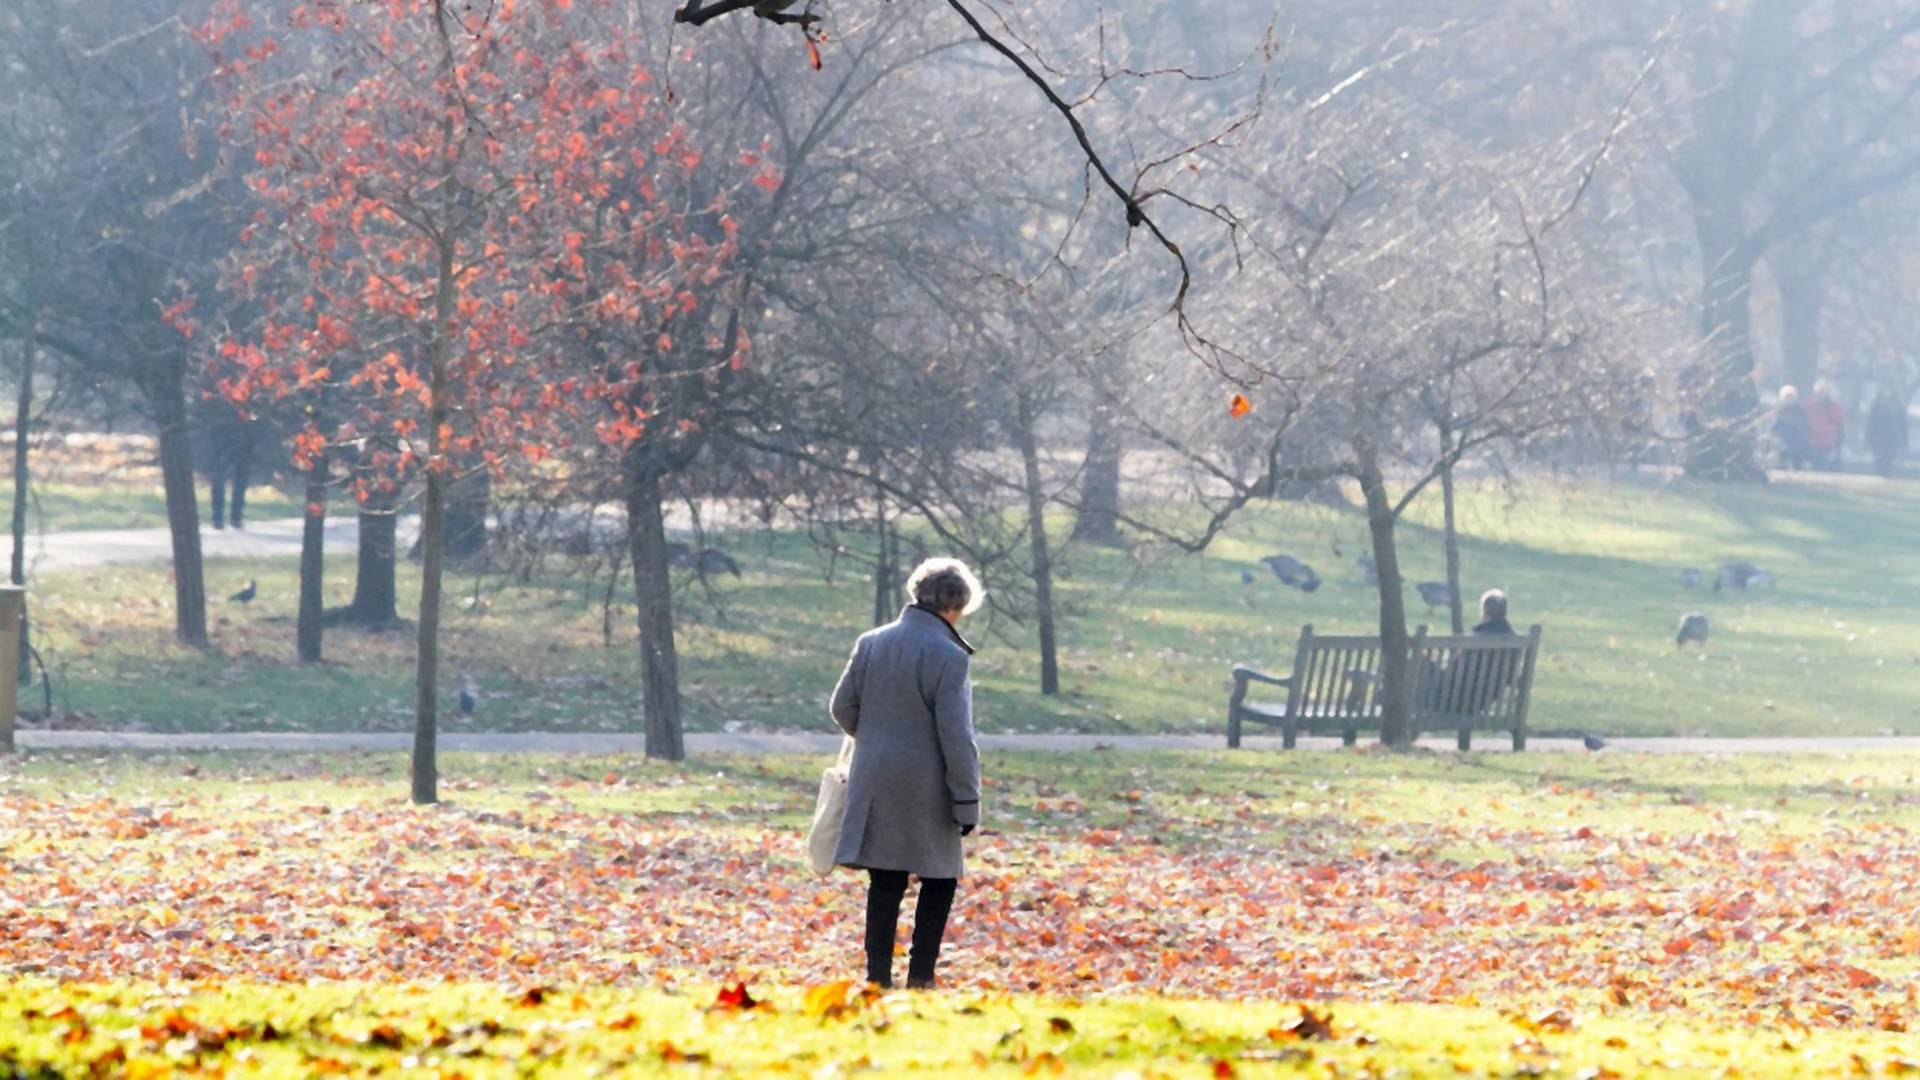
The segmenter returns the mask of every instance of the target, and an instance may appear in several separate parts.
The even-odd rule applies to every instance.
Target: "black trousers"
[[[237,466],[228,466],[223,463],[213,475],[211,481],[211,510],[214,529],[223,529],[229,520],[235,529],[243,528],[246,494],[248,483],[248,471],[244,463]],[[231,484],[231,511],[228,515],[226,495]]]
[[[909,875],[903,871],[872,869],[868,898],[865,946],[869,982],[885,987],[892,987],[892,961],[900,909],[908,886]],[[926,879],[922,878],[916,906],[909,962],[909,986],[932,985],[941,945],[957,886],[956,879]]]

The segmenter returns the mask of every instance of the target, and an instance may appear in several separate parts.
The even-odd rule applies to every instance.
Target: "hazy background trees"
[[[813,35],[744,11],[675,27],[671,6],[591,0],[528,7],[510,21],[428,0],[396,9],[423,24],[446,12],[456,93],[433,99],[466,116],[460,169],[424,160],[382,205],[414,199],[449,291],[373,312],[364,297],[382,271],[318,248],[333,216],[373,198],[335,185],[354,111],[385,107],[400,127],[444,119],[369,97],[369,37],[331,46],[287,4],[254,5],[223,54],[199,0],[19,0],[0,18],[0,346],[23,417],[57,385],[72,428],[132,415],[157,437],[171,520],[179,639],[207,645],[190,429],[219,398],[324,441],[274,446],[278,465],[308,471],[310,504],[353,487],[364,534],[354,615],[393,622],[394,524],[425,509],[436,537],[451,480],[424,469],[445,421],[459,461],[510,536],[493,566],[546,548],[549,528],[582,533],[612,597],[630,589],[650,751],[680,755],[675,629],[688,586],[713,587],[669,512],[805,530],[872,579],[876,620],[898,603],[898,579],[923,549],[978,561],[992,584],[991,631],[1034,643],[1038,685],[1058,686],[1055,585],[1083,544],[1200,549],[1256,500],[1314,498],[1366,522],[1379,578],[1380,633],[1406,636],[1394,523],[1419,498],[1450,500],[1456,471],[1639,462],[1724,478],[1760,478],[1772,389],[1832,376],[1855,414],[1890,387],[1903,406],[1917,376],[1913,238],[1920,197],[1920,15],[1895,2],[1440,3],[1195,4],[1158,0],[972,12],[1025,71],[944,5],[839,3]],[[566,68],[581,143],[550,160],[539,132],[489,131]],[[292,131],[237,131],[221,85],[243,67],[258,75]],[[236,357],[285,372],[307,350],[301,398],[231,392]],[[421,428],[401,433],[367,390],[433,387]],[[323,351],[271,327],[352,314],[356,332]],[[608,111],[643,66],[657,114],[634,126]],[[687,283],[650,244],[725,248]],[[1126,218],[1131,203],[1178,247],[1178,260]],[[312,300],[300,319],[266,315],[267,295]],[[318,178],[307,189],[258,183],[291,164]],[[619,507],[616,539],[583,524],[593,506]],[[540,413],[537,425],[482,414],[500,404]],[[1447,544],[1456,629],[1462,567]],[[565,295],[533,311],[528,283]],[[358,221],[354,243],[397,243]],[[352,7],[321,2],[302,17],[328,19]],[[1402,674],[1389,665],[1381,692],[1398,701]],[[275,139],[307,157],[257,157]],[[700,162],[660,173],[635,158]],[[504,191],[566,203],[516,207]],[[440,692],[423,674],[421,716]]]

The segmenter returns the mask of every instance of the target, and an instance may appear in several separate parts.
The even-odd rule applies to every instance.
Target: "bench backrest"
[[[1304,626],[1294,654],[1294,667],[1289,689],[1288,714],[1295,717],[1316,717],[1335,713],[1349,717],[1371,717],[1380,714],[1376,698],[1381,640],[1376,636],[1316,636],[1311,625]]]
[[[1413,717],[1418,728],[1454,728],[1469,725],[1508,731],[1524,725],[1542,627],[1535,625],[1519,636],[1429,636],[1417,633],[1410,653],[1412,660]]]
[[[1412,714],[1417,729],[1474,726],[1511,729],[1524,725],[1542,627],[1534,625],[1523,635],[1508,637],[1480,636],[1429,636],[1425,627],[1417,628],[1409,643]],[[1379,637],[1316,635],[1311,625],[1302,627],[1289,689],[1288,714],[1305,719],[1335,715],[1356,720],[1379,716]]]

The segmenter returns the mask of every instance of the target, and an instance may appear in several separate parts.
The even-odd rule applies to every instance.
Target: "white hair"
[[[906,591],[914,602],[940,611],[951,610],[958,607],[963,615],[975,612],[984,603],[986,592],[979,580],[965,563],[955,558],[938,557],[925,560],[912,571],[906,583]]]
[[[1508,608],[1508,597],[1502,589],[1494,588],[1486,591],[1481,597],[1480,604],[1483,617],[1494,619],[1507,618]]]

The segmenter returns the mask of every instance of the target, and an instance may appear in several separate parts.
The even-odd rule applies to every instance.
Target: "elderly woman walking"
[[[830,710],[834,722],[855,740],[844,817],[834,862],[869,872],[865,937],[868,980],[891,988],[893,951],[900,908],[911,875],[920,879],[909,963],[908,988],[932,989],[942,939],[964,860],[962,839],[980,823],[980,770],[972,722],[969,657],[973,650],[954,627],[961,617],[977,609],[985,597],[979,582],[961,561],[932,558],[915,569],[906,586],[912,602],[895,621],[861,635],[832,695]]]

